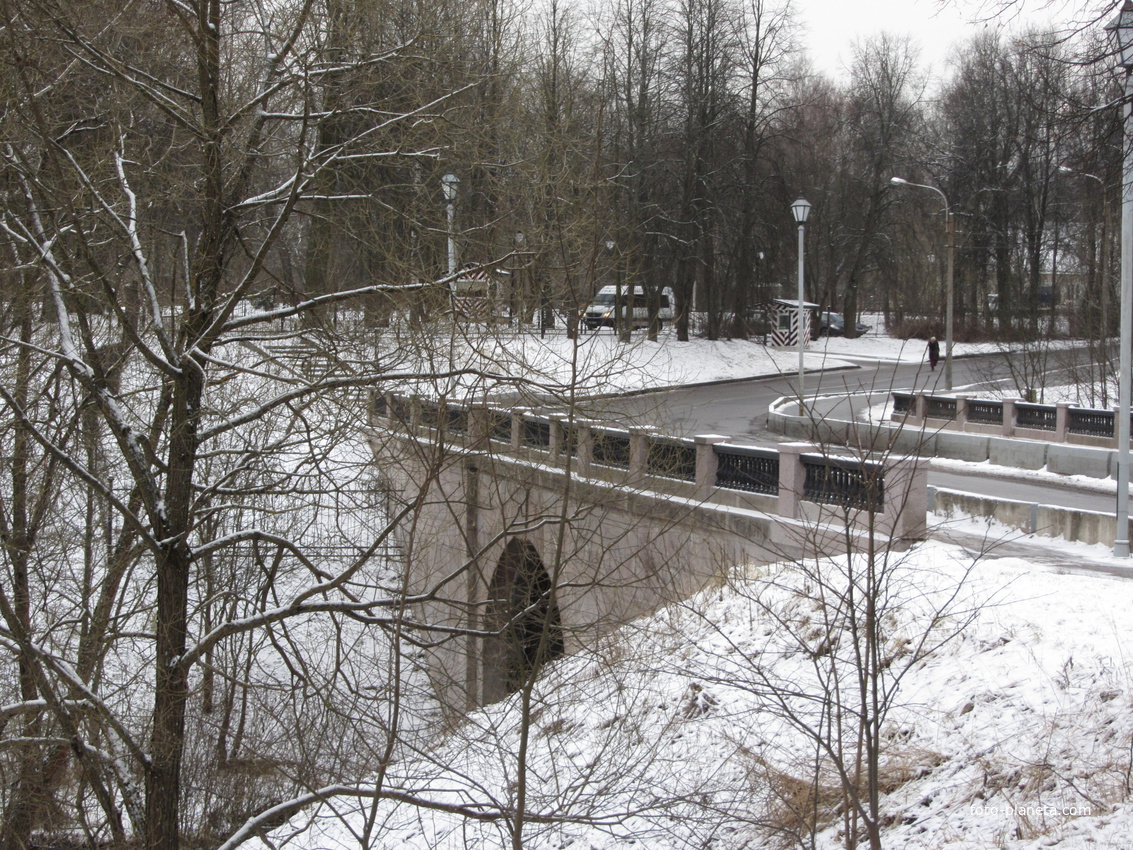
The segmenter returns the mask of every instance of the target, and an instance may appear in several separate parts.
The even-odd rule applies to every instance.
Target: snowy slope
[[[1133,811],[1125,807],[1132,764],[1133,711],[1124,637],[1133,632],[1133,584],[1118,579],[1049,573],[1018,560],[979,561],[954,547],[929,542],[890,567],[894,580],[890,644],[896,669],[914,658],[906,649],[927,627],[922,618],[959,586],[941,635],[959,632],[926,660],[911,663],[885,723],[883,822],[885,846],[907,848],[1129,847],[1133,830]],[[801,712],[811,711],[804,694],[816,692],[815,666],[767,616],[768,611],[809,617],[794,565],[746,571],[742,578],[623,629],[612,642],[555,664],[534,691],[527,810],[539,821],[525,827],[524,848],[650,848],[775,846],[776,828],[794,823],[789,810],[806,775],[815,744],[769,705],[765,682],[797,684]],[[435,802],[477,804],[486,813],[515,803],[520,701],[515,697],[475,714],[435,750],[393,767],[402,789]],[[501,847],[510,844],[507,826],[416,807],[345,799],[292,820],[271,838],[309,848],[359,847],[369,813],[371,846],[419,848]],[[817,846],[839,847],[837,823],[821,833]],[[845,560],[823,566],[837,575]]]

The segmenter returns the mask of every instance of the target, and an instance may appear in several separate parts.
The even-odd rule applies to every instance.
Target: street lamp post
[[[895,185],[908,186],[925,189],[935,192],[942,198],[944,205],[947,247],[946,295],[945,340],[945,364],[944,373],[946,390],[950,392],[953,388],[952,358],[953,352],[954,296],[954,268],[955,236],[954,219],[948,198],[941,189],[930,185],[912,183],[902,178],[894,176],[890,182]]]
[[[811,207],[810,203],[804,199],[800,198],[792,204],[792,213],[798,228],[798,257],[796,326],[798,349],[798,381],[799,415],[804,415],[804,352],[805,348],[804,295],[804,283],[805,227]]]
[[[623,302],[622,282],[616,241],[611,239],[606,241],[606,247],[614,268],[615,291],[614,312],[614,324],[613,331],[618,340],[628,342],[633,313],[632,312],[632,295],[627,295]]]
[[[1115,539],[1113,552],[1116,557],[1129,557],[1130,404],[1131,388],[1131,335],[1133,331],[1133,146],[1130,141],[1133,119],[1133,0],[1125,0],[1120,12],[1105,28],[1115,52],[1118,66],[1124,74],[1123,165],[1122,221],[1121,225],[1119,398],[1118,419],[1115,430],[1118,450],[1118,468]]]
[[[508,322],[509,326],[514,322],[517,328],[526,323],[527,294],[522,287],[522,279],[521,275],[523,258],[524,234],[521,230],[516,230],[514,235],[515,251],[509,296],[509,318]]]
[[[447,205],[448,255],[448,272],[450,276],[455,275],[456,265],[456,253],[454,228],[455,210],[454,206],[459,180],[455,174],[447,173],[441,179],[443,195]]]
[[[1100,311],[1100,329],[1097,335],[1100,352],[1099,363],[1108,363],[1109,315],[1110,289],[1108,278],[1109,274],[1109,240],[1112,229],[1111,213],[1106,182],[1099,176],[1092,173],[1076,170],[1065,165],[1059,165],[1059,172],[1090,178],[1098,183],[1102,201],[1102,210],[1100,270],[1096,273],[1095,278]],[[1102,403],[1107,404],[1108,396],[1104,369],[1102,369]]]
[[[457,311],[457,289],[455,275],[456,268],[455,221],[455,202],[459,180],[454,173],[446,173],[441,179],[442,191],[447,207],[448,259],[448,266],[450,305],[454,318]]]

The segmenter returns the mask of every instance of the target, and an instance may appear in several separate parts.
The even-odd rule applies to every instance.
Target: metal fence
[[[429,428],[437,428],[440,423],[440,412],[439,405],[435,402],[428,400],[422,399],[418,401],[419,408],[419,422],[422,427]]]
[[[822,503],[839,505],[843,507],[881,511],[884,503],[884,487],[880,469],[872,464],[828,458],[821,455],[803,455],[801,459],[805,470],[804,497],[809,500]]]
[[[551,428],[549,420],[525,418],[523,422],[522,435],[522,445],[538,448],[550,448]]]
[[[719,444],[713,447],[717,458],[716,486],[724,488],[771,495],[778,495],[779,474],[779,456],[777,450]]]
[[[631,451],[629,433],[620,431],[592,429],[592,458],[595,463],[606,466],[622,468],[629,468]]]
[[[725,444],[698,446],[693,440],[647,435],[644,474],[696,483],[698,450],[712,450],[716,463],[715,487],[773,496],[779,494],[780,456],[776,449]],[[804,499],[860,509],[881,510],[885,501],[881,465],[849,459],[832,459],[814,453],[800,456],[804,467]],[[493,441],[511,443],[513,420],[518,422],[521,446],[550,450],[555,424],[553,420],[528,414],[517,420],[509,412],[488,408],[485,412],[488,435]],[[633,439],[628,431],[590,426],[590,460],[597,465],[627,469],[633,464]],[[444,426],[450,432],[469,434],[473,428],[470,408],[419,399],[415,400],[419,425],[434,429]],[[409,424],[413,406],[407,397],[376,394],[373,403],[374,413]],[[582,429],[562,427],[559,449],[563,454],[577,455]]]
[[[1013,427],[1057,433],[1059,429],[1058,421],[1058,405],[1040,404],[1020,401],[1014,402],[1014,421],[1004,423],[1004,402],[1000,400],[980,399],[967,399],[965,407],[965,420],[971,424]],[[1082,408],[1067,406],[1066,432],[1070,434],[1110,439],[1114,437],[1115,415],[1112,410]],[[959,402],[954,397],[925,395],[924,400],[925,418],[955,420],[959,413]],[[893,416],[900,416],[916,412],[916,395],[911,393],[892,392]]]
[[[512,418],[509,412],[492,409],[487,412],[489,440],[511,444],[512,425]]]
[[[1050,406],[1017,402],[1016,407],[1016,426],[1038,430],[1055,431],[1057,427],[1057,409]]]
[[[445,411],[445,415],[447,430],[451,433],[459,433],[466,434],[469,430],[469,413],[467,408],[451,406],[446,406]]]
[[[390,400],[389,411],[392,418],[406,425],[410,424],[411,420],[411,404],[408,398],[400,396],[395,396]]]
[[[577,456],[580,439],[578,427],[568,426],[564,424],[561,434],[563,443],[560,447],[560,455],[568,454],[572,456]]]
[[[1114,412],[1109,410],[1070,408],[1068,412],[1068,431],[1074,434],[1107,438],[1115,438],[1115,424],[1116,420]]]
[[[687,481],[695,481],[696,473],[696,447],[692,441],[654,437],[649,439],[647,459],[647,474],[668,478]]]
[[[951,420],[956,418],[957,414],[957,401],[953,398],[929,397],[927,400],[927,415],[930,418],[945,419]]]
[[[997,425],[1002,424],[1003,416],[1003,405],[1001,401],[983,400],[969,400],[967,404],[967,421],[977,424]]]

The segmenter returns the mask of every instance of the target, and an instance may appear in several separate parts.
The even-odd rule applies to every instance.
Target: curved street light
[[[1108,362],[1110,290],[1108,278],[1110,266],[1109,249],[1109,241],[1112,230],[1111,212],[1106,182],[1099,175],[1074,169],[1062,163],[1058,168],[1060,173],[1088,178],[1098,183],[1102,201],[1102,220],[1100,269],[1096,274],[1096,286],[1100,309],[1100,330],[1098,337],[1101,353],[1101,362]],[[1102,391],[1102,404],[1108,403],[1108,392],[1103,370]]]
[[[1124,76],[1123,159],[1123,177],[1120,278],[1121,284],[1120,315],[1119,404],[1115,435],[1117,439],[1118,461],[1115,538],[1113,552],[1116,557],[1129,557],[1130,407],[1131,385],[1131,336],[1133,332],[1133,147],[1130,142],[1133,119],[1133,0],[1125,0],[1120,12],[1105,28],[1117,61],[1117,67]]]
[[[954,221],[949,200],[943,191],[935,186],[913,183],[900,177],[895,176],[891,178],[891,184],[925,189],[935,192],[942,198],[944,205],[947,246],[946,299],[945,336],[945,364],[944,373],[946,390],[950,392],[953,388],[952,366],[954,309],[954,261],[955,239]]]

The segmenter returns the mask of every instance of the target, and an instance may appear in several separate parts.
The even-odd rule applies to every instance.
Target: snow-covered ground
[[[1017,559],[976,559],[955,547],[929,542],[891,566],[900,595],[893,609],[890,640],[895,672],[909,666],[885,724],[883,846],[906,848],[1128,847],[1133,830],[1133,809],[1127,805],[1133,761],[1133,687],[1124,646],[1133,626],[1133,583],[1113,578],[1053,573]],[[612,641],[554,664],[536,688],[529,760],[529,824],[524,847],[584,849],[777,846],[774,830],[795,822],[789,808],[806,776],[815,744],[766,700],[768,680],[816,693],[818,668],[800,646],[794,646],[768,611],[800,623],[813,603],[788,566],[742,570],[734,581],[624,628]],[[428,756],[396,766],[409,787],[440,803],[482,803],[487,811],[514,800],[520,719],[518,695],[477,713]],[[509,846],[506,824],[474,822],[457,815],[390,804],[378,807],[374,846],[418,849]],[[369,808],[342,800],[275,832],[274,842],[295,834],[295,847],[356,848]],[[958,633],[924,661],[900,654],[927,628],[923,616],[958,586],[960,592],[940,628]],[[817,847],[839,847],[837,818],[819,834]],[[582,821],[549,826],[536,822],[545,815]],[[846,565],[843,558],[825,568],[836,575]]]
[[[508,394],[528,388],[534,395],[557,394],[598,395],[631,392],[646,389],[790,373],[797,370],[798,358],[796,351],[773,349],[754,342],[697,340],[679,344],[672,329],[664,330],[654,342],[639,333],[627,344],[608,331],[584,333],[573,341],[560,329],[544,338],[535,333],[496,329],[482,336],[462,336],[453,340],[447,356],[453,367],[477,369],[476,375],[460,375],[445,381],[415,381],[411,388],[416,392],[463,396]],[[446,373],[452,370],[448,363],[436,365],[434,352],[423,351],[416,357],[402,348],[405,372]],[[851,365],[846,361],[832,360],[817,349],[806,354],[808,370]],[[496,379],[482,377],[486,373],[503,377]]]
[[[1133,846],[1133,680],[1123,646],[1133,630],[1133,581],[1060,569],[996,551],[994,544],[1012,532],[972,521],[961,528],[972,539],[982,535],[989,547],[926,542],[894,562],[888,644],[895,674],[905,671],[885,721],[882,811],[883,846],[897,848],[1125,848]],[[797,689],[804,717],[821,674],[823,653],[785,638],[782,617],[798,625],[817,615],[810,583],[795,564],[737,568],[733,580],[624,628],[611,639],[552,665],[535,687],[528,757],[526,847],[589,850],[789,846],[816,744],[769,699],[768,682]],[[511,846],[507,822],[467,817],[469,808],[487,814],[515,803],[521,723],[519,696],[474,713],[432,749],[394,765],[387,779],[433,807],[344,796],[305,811],[271,834],[271,845],[310,848],[490,848]],[[608,333],[585,338],[579,348],[598,363],[617,353],[621,365],[611,390],[792,372],[798,357],[742,342],[635,343],[626,349]],[[808,366],[862,359],[923,360],[923,344],[894,341],[873,332],[861,340],[822,340],[808,356]],[[563,337],[512,342],[511,352],[545,363],[548,377],[571,359],[570,345]],[[1067,563],[1112,560],[1101,548],[1044,540],[1044,551]],[[952,638],[920,660],[908,650],[931,626]],[[840,847],[839,819],[829,817],[815,846]],[[810,575],[839,576],[850,563],[844,558],[826,562]],[[936,616],[936,602],[954,595],[947,617]],[[848,649],[844,634],[833,646]],[[443,811],[459,804],[466,814]]]
[[[577,394],[613,394],[669,386],[798,373],[797,349],[775,349],[755,341],[694,339],[677,343],[675,330],[667,326],[653,342],[642,332],[635,332],[629,344],[621,342],[609,329],[582,333],[573,341],[560,326],[542,335],[529,329],[522,332],[495,326],[482,333],[458,329],[446,346],[419,349],[398,337],[391,338],[406,368],[445,373],[452,367],[473,367],[508,379],[498,381],[460,377],[445,386],[432,385],[432,391],[447,394],[514,392],[517,376],[532,384],[537,391],[564,392],[569,388]],[[927,372],[927,352],[924,340],[898,340],[884,334],[882,316],[868,314],[862,317],[871,330],[857,340],[838,337],[811,340],[804,355],[804,367],[808,372],[846,368],[863,361],[923,363]],[[955,343],[954,357],[1003,351],[996,343]],[[417,384],[413,390],[428,393],[431,389]],[[1017,395],[1017,390],[1004,386],[1004,394]]]
[[[536,333],[513,333],[497,330],[485,338],[462,338],[456,343],[464,352],[460,362],[471,362],[472,358],[497,365],[505,374],[519,373],[560,387],[572,382],[586,392],[617,393],[668,386],[797,373],[798,350],[778,350],[753,341],[696,339],[678,344],[673,328],[665,328],[654,343],[638,331],[629,343],[621,343],[611,331],[585,332],[573,341],[560,329],[541,337]],[[924,362],[926,355],[924,341],[905,341],[893,339],[875,329],[882,324],[878,315],[868,333],[859,339],[827,338],[811,341],[803,358],[807,371],[849,367],[857,360]],[[994,346],[983,344],[956,344],[955,356],[996,350]]]

